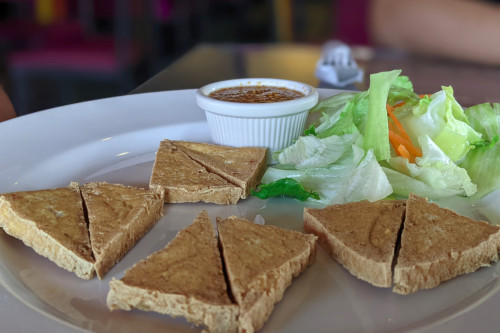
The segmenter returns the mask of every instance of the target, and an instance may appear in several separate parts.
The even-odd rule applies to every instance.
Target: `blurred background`
[[[227,78],[270,76],[300,81],[324,88],[314,71],[325,42],[336,40],[347,44],[357,65],[364,70],[363,82],[356,83],[355,89],[367,90],[370,73],[398,69],[411,79],[416,92],[423,94],[438,91],[443,85],[452,86],[461,105],[468,106],[485,102],[500,102],[500,6],[492,1],[452,0],[442,1],[424,0],[144,0],[0,0],[0,83],[12,100],[18,116],[76,102],[135,93],[178,89],[197,88],[206,83]],[[333,85],[344,90],[352,87]]]
[[[230,43],[302,42],[320,44],[334,35],[334,26],[332,17],[334,2],[326,0],[84,0],[0,0],[0,83],[11,98],[18,115],[71,103],[126,94],[167,66],[196,45],[203,42]]]

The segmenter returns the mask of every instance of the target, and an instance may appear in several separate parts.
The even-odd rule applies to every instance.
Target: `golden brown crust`
[[[285,289],[290,285],[293,278],[301,273],[313,262],[315,255],[316,236],[270,226],[258,225],[244,219],[233,217],[224,220],[218,219],[219,240],[221,245],[223,257],[231,290],[240,308],[239,322],[241,332],[253,332],[261,328],[271,313],[275,304],[282,299]]]
[[[118,184],[111,184],[103,182],[95,182],[82,185],[81,190],[87,211],[89,223],[89,230],[92,248],[95,259],[95,270],[100,279],[135,245],[138,240],[142,238],[161,217],[163,213],[164,195],[162,189],[144,189]]]
[[[230,333],[238,331],[237,324],[237,318],[238,309],[237,305],[208,304],[196,298],[184,295],[172,294],[167,294],[154,290],[147,290],[125,284],[122,280],[117,280],[113,278],[110,282],[110,289],[107,298],[108,306],[110,310],[131,310],[134,308],[145,311],[152,311],[168,315],[172,317],[185,317],[189,322],[207,327],[207,332],[216,333]]]
[[[157,151],[150,181],[150,187],[159,186],[165,190],[165,202],[171,203],[192,202],[196,202],[200,201],[219,204],[235,204],[240,198],[242,194],[242,189],[230,183],[221,177],[208,171],[201,165],[192,159],[186,154],[175,146],[170,140],[162,140]]]
[[[202,143],[182,141],[172,141],[171,143],[182,150],[192,159],[204,166],[208,171],[216,174],[230,182],[242,188],[243,192],[241,198],[243,199],[249,196],[252,190],[257,186],[265,171],[266,165],[266,148],[256,147],[234,147]]]
[[[492,261],[497,261],[500,247],[500,227],[491,225],[485,222],[473,220],[455,213],[414,195],[410,195],[407,203],[405,220],[401,240],[401,247],[394,271],[394,293],[407,294],[422,289],[432,288],[443,282],[459,275],[475,271],[483,266],[489,266]]]
[[[221,257],[218,248],[214,229],[207,212],[203,210],[190,226],[180,231],[172,241],[163,249],[151,255],[128,270],[121,281],[111,281],[107,302],[110,309],[124,309],[129,310],[134,307],[144,310],[149,310],[176,316],[185,316],[189,321],[199,324],[206,325],[211,332],[234,332],[237,328],[237,317],[238,307],[231,302],[223,273]]]
[[[304,231],[317,235],[322,246],[335,260],[341,264],[355,276],[378,287],[392,287],[392,266],[397,238],[403,219],[405,208],[405,202],[394,200],[383,200],[372,203],[367,201],[350,203],[341,205],[333,205],[322,209],[304,208]]]
[[[73,183],[67,188],[50,189],[0,194],[0,224],[5,232],[21,240],[28,246],[32,247],[36,252],[52,261],[62,268],[73,272],[82,279],[91,279],[94,274],[94,260],[92,256],[90,242],[80,192],[77,184]]]

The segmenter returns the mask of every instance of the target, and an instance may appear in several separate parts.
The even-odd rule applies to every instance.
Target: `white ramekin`
[[[205,111],[213,143],[239,147],[245,146],[264,147],[269,149],[269,157],[275,151],[285,148],[301,135],[304,129],[309,110],[318,103],[318,93],[312,86],[302,83],[288,80],[267,78],[243,78],[212,83],[204,86],[196,91],[196,101],[198,106]],[[254,85],[282,87],[296,90],[301,92],[306,96],[287,101],[267,103],[242,103],[222,101],[207,96],[212,92],[219,89],[238,86],[256,86]]]

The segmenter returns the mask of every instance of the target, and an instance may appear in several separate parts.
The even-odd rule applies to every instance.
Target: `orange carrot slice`
[[[416,162],[414,158],[406,148],[404,145],[399,145],[397,149],[398,152],[400,156],[407,159],[412,163]]]
[[[387,112],[389,116],[392,120],[396,126],[398,131],[406,140],[411,141],[408,135],[399,121],[394,114],[394,108],[388,104],[386,106]]]
[[[388,122],[389,132],[389,140],[391,145],[394,149],[396,153],[400,156],[407,158],[410,162],[415,163],[415,157],[419,157],[422,156],[422,152],[418,147],[413,144],[409,136],[402,125],[399,121],[394,114],[394,109],[395,108],[388,104],[386,106],[387,112],[389,116]]]
[[[390,130],[389,133],[389,141],[393,140],[397,147],[399,147],[399,145],[403,145],[408,151],[412,155],[416,157],[421,157],[422,153],[420,149],[412,144],[411,141],[409,141],[404,138],[400,135]]]

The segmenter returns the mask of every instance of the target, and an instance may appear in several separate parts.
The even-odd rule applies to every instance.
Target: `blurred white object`
[[[358,66],[352,55],[349,47],[340,41],[332,40],[324,44],[321,57],[316,64],[315,76],[322,82],[338,87],[344,87],[355,82],[362,82],[364,73]]]

